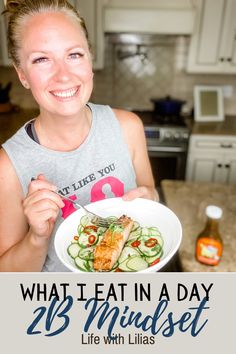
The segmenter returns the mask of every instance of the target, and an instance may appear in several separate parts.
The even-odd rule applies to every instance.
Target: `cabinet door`
[[[93,56],[93,65],[94,69],[102,69],[104,65],[104,44],[103,21],[103,11],[104,7],[108,0],[74,0],[76,7],[82,16],[85,20],[86,25],[89,35],[89,39],[91,44]]]
[[[191,158],[188,162],[187,172],[186,179],[201,182],[208,182],[231,183],[236,183],[236,158],[229,160],[230,159],[225,160],[223,153],[215,152],[203,151],[199,153],[191,154]]]
[[[189,161],[188,166],[187,179],[195,181],[206,182],[219,181],[226,177],[223,175],[222,162],[218,157],[218,154],[212,153],[207,153],[201,152],[203,153],[194,154],[190,154],[191,158]]]
[[[226,63],[229,70],[233,70],[233,66],[235,69],[236,61],[236,19],[236,1],[234,0],[226,0],[225,3],[224,24],[222,28],[222,34],[220,40],[220,45],[219,58],[221,61]]]
[[[11,61],[8,55],[7,42],[7,26],[5,17],[0,15],[0,60],[0,65],[6,66],[11,65]],[[4,11],[5,8],[4,5],[3,1],[0,1],[0,14]]]
[[[188,60],[188,64],[187,68],[188,72],[203,73],[220,73],[224,74],[229,73],[236,73],[236,51],[235,47],[236,13],[236,0],[199,0],[196,5],[196,26],[195,31],[191,39]]]
[[[232,153],[225,156],[224,163],[225,168],[227,172],[227,177],[226,182],[229,184],[235,184],[236,182],[236,152]]]
[[[193,151],[190,150],[187,163],[186,179],[189,180],[207,182],[217,182],[231,184],[236,184],[236,150],[232,148],[226,153],[224,148],[219,148],[214,151],[206,150],[199,151],[200,149]],[[223,144],[226,146],[227,143]]]

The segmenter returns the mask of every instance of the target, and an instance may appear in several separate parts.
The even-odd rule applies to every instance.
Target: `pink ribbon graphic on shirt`
[[[103,179],[94,184],[94,185],[91,190],[91,202],[94,202],[105,199],[106,198],[106,194],[103,192],[103,188],[105,185],[109,185],[111,188],[111,190],[115,197],[119,197],[123,196],[124,192],[124,183],[123,183],[118,179],[114,177],[107,177]]]

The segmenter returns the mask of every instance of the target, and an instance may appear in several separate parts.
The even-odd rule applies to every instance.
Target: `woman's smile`
[[[77,95],[79,92],[79,86],[77,86],[72,88],[64,90],[53,90],[49,92],[55,97],[62,101],[67,100],[65,101],[72,99],[77,96]]]

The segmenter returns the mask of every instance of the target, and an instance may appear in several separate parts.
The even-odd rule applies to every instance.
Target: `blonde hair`
[[[87,29],[84,20],[76,10],[71,4],[64,0],[10,0],[6,2],[6,10],[3,12],[6,14],[8,22],[8,31],[7,35],[8,43],[8,48],[9,54],[12,59],[14,64],[18,67],[20,66],[20,62],[18,53],[21,45],[21,30],[20,30],[23,25],[26,18],[38,13],[51,12],[60,12],[64,13],[69,16],[77,19],[85,35],[90,49],[90,46]]]

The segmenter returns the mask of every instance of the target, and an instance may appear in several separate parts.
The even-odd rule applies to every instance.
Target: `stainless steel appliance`
[[[147,143],[147,147],[157,188],[159,187],[162,179],[185,179],[186,162],[190,130],[182,116],[158,116],[154,111],[135,111],[143,121]]]

